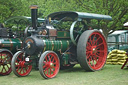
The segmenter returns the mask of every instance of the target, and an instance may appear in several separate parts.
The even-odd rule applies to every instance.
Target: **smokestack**
[[[37,30],[37,12],[38,6],[37,5],[33,5],[30,7],[31,11],[31,15],[32,25],[33,29]]]

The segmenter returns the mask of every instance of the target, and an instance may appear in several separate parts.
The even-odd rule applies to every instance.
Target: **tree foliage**
[[[126,0],[76,0],[76,5],[77,3],[80,7],[81,5],[84,9],[88,9],[85,11],[90,12],[91,12],[99,14],[103,14],[112,16],[112,20],[113,19],[111,22],[105,21],[101,21],[99,25],[99,28],[103,30],[103,32],[107,38],[108,34],[109,34],[115,31],[115,30],[122,29],[127,29],[123,27],[123,24],[128,21],[128,1]]]
[[[93,20],[92,25],[97,26],[100,28],[98,29],[102,29],[106,37],[107,37],[109,33],[111,33],[116,30],[121,29],[127,29],[123,27],[123,24],[128,21],[128,0],[0,0],[0,22],[6,21],[5,20],[8,18],[12,16],[30,16],[30,11],[29,7],[32,5],[39,5],[38,16],[41,17],[45,18],[48,14],[59,11],[72,11],[87,12],[92,13],[103,14],[112,16],[113,20],[109,22],[110,21],[99,21],[101,22],[94,21]]]

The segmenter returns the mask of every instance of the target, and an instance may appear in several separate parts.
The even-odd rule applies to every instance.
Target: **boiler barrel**
[[[44,47],[43,51],[50,50],[54,51],[58,51],[61,50],[63,52],[67,50],[68,49],[71,42],[70,40],[52,40],[54,41],[50,40],[43,40],[44,44],[44,45],[43,49]]]
[[[49,39],[44,40],[34,37],[29,37],[25,39],[25,43],[24,44],[25,48],[25,52],[29,55],[35,55],[41,52],[48,51],[49,50],[57,52],[58,51],[64,52],[65,51],[69,48],[71,41],[69,40],[47,40]]]
[[[21,49],[22,45],[22,43],[21,39],[17,38],[13,39],[14,38],[0,38],[0,49],[7,49],[13,52],[13,53],[17,51],[17,49]]]

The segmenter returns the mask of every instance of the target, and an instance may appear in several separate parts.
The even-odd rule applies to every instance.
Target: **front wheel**
[[[77,57],[80,64],[82,68],[83,68],[88,71],[96,71],[102,69],[105,64],[107,55],[107,44],[105,39],[101,32],[97,30],[89,30],[87,31],[86,31],[80,36],[77,47]]]
[[[11,67],[11,62],[13,55],[9,50],[5,49],[0,49],[0,75],[2,75],[2,76],[10,74],[12,70]]]
[[[12,59],[11,65],[13,73],[17,76],[19,77],[24,76],[30,75],[28,74],[31,72],[32,68],[31,62],[33,61],[30,60],[25,58],[29,58],[28,57],[24,55],[26,54],[22,51],[17,51],[19,52],[15,53]]]
[[[46,79],[53,78],[54,77],[58,74],[60,66],[60,62],[58,57],[56,53],[52,51],[45,51],[41,56],[39,62],[39,71],[42,77],[44,77]]]

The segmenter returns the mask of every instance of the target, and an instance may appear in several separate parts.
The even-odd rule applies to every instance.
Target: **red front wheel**
[[[12,70],[11,67],[11,60],[13,56],[11,52],[5,49],[0,49],[0,75],[4,75],[2,76],[10,74]]]
[[[56,53],[52,51],[45,51],[41,56],[39,62],[39,69],[41,76],[45,78],[46,79],[55,77],[58,73],[59,72],[60,64],[59,59]]]
[[[31,71],[32,67],[31,63],[32,61],[28,59],[27,58],[26,60],[27,56],[25,56],[25,53],[21,51],[17,51],[19,52],[15,53],[12,59],[11,65],[13,73],[17,76],[19,77],[24,76],[30,75],[29,74]]]
[[[102,69],[106,61],[107,53],[107,44],[105,39],[101,32],[97,30],[90,30],[86,31],[80,36],[77,47],[77,52],[78,60],[81,66],[82,67],[86,70],[89,71],[94,71]]]

